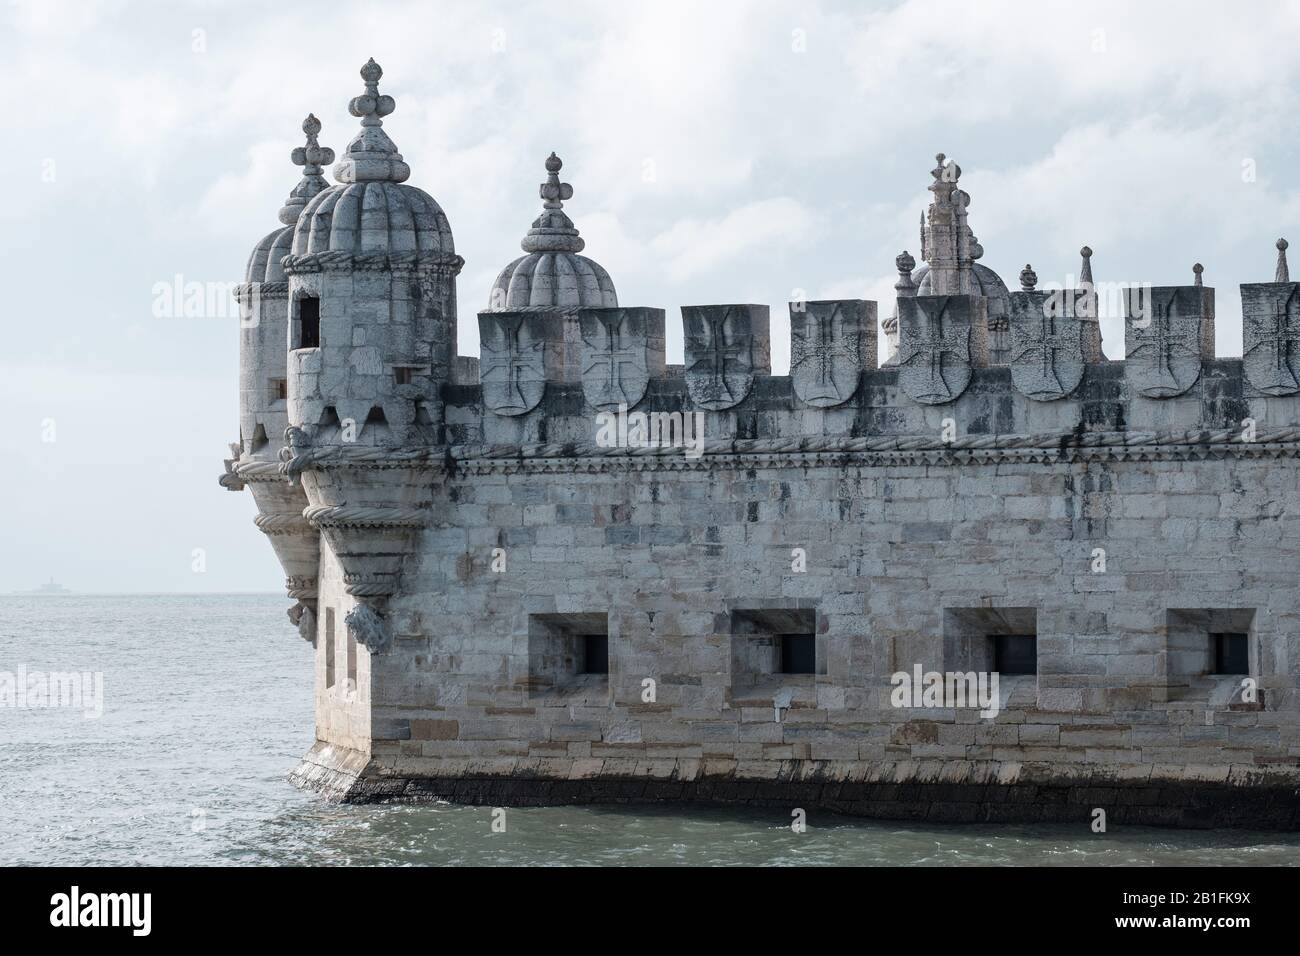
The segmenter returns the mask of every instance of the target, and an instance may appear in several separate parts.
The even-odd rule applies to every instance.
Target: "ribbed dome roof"
[[[349,112],[361,119],[361,130],[351,141],[333,170],[338,185],[327,188],[309,202],[297,221],[292,247],[294,256],[328,252],[360,254],[383,253],[454,254],[452,234],[446,217],[438,203],[421,189],[404,184],[411,171],[392,141],[382,129],[382,118],[395,110],[394,98],[378,93],[377,85],[383,71],[371,58],[361,69],[365,92],[349,101]]]
[[[362,181],[336,185],[328,188],[309,203],[298,220],[293,239],[293,255],[300,255],[330,251],[358,253],[413,252],[433,254],[454,254],[453,238],[447,218],[436,201],[420,188],[390,181]]]
[[[547,181],[539,187],[544,209],[520,244],[526,254],[507,265],[494,282],[489,299],[489,311],[528,309],[570,309],[584,307],[617,307],[617,294],[608,273],[595,261],[578,254],[586,245],[563,208],[563,201],[573,196],[571,185],[558,180],[562,162],[553,152],[546,161]]]
[[[565,253],[534,253],[518,258],[504,268],[494,283],[490,303],[493,309],[608,307],[617,307],[616,291],[608,274],[599,264],[584,256]]]
[[[303,177],[287,197],[277,216],[283,226],[263,237],[253,249],[246,268],[245,283],[282,282],[286,280],[281,260],[291,252],[294,228],[300,213],[309,202],[329,187],[323,176],[323,165],[334,161],[333,149],[319,146],[317,139],[322,124],[310,113],[301,126],[306,136],[306,144],[292,150],[291,159],[294,164],[303,167]]]
[[[1009,301],[1009,290],[1003,281],[994,270],[976,261],[972,266],[972,272],[979,286],[978,294],[988,298]],[[917,283],[917,295],[931,295],[932,283],[929,275],[931,266],[923,264],[913,274],[913,280]]]
[[[294,229],[290,226],[284,226],[265,236],[254,248],[248,262],[245,277],[246,283],[265,283],[286,281],[281,261],[291,250]]]

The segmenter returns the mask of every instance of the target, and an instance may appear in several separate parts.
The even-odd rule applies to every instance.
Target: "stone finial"
[[[1024,268],[1019,275],[1022,291],[1027,292],[1034,292],[1038,277],[1030,264],[1026,264]]]
[[[1279,238],[1275,244],[1278,251],[1274,282],[1289,282],[1289,271],[1286,253],[1289,244],[1285,238]]]
[[[1090,261],[1094,251],[1088,246],[1081,247],[1080,253],[1082,261],[1079,279],[1080,285],[1087,284],[1091,285],[1093,282],[1092,270]]]
[[[1198,262],[1193,265],[1192,270],[1194,274],[1194,287],[1203,287],[1202,275],[1204,270],[1203,265]]]
[[[291,192],[279,213],[279,221],[286,225],[295,225],[300,213],[310,199],[326,188],[328,184],[323,175],[323,168],[334,161],[335,153],[331,148],[319,146],[317,136],[321,129],[321,123],[312,113],[302,123],[302,129],[306,137],[305,145],[297,147],[291,152],[291,160],[294,165],[303,167],[303,178]]]
[[[342,159],[334,168],[335,178],[344,183],[372,181],[404,182],[410,176],[410,170],[393,142],[382,129],[382,118],[396,110],[394,97],[378,93],[378,82],[384,72],[372,57],[359,71],[365,86],[363,93],[353,98],[349,104],[349,113],[361,119],[362,130],[349,144]]]
[[[945,154],[941,152],[936,154],[936,168],[930,171],[935,181],[929,188],[933,190],[942,186],[951,186],[957,183],[961,174],[961,169],[955,162],[948,160]]]
[[[563,165],[562,161],[553,151],[545,161],[547,180],[540,185],[539,194],[543,201],[543,210],[521,242],[521,248],[528,253],[582,252],[585,243],[572,221],[563,210],[563,202],[573,197],[572,185],[560,181],[559,173]]]
[[[540,185],[539,194],[548,208],[561,208],[563,201],[572,198],[573,190],[571,184],[559,182],[559,173],[563,165],[562,161],[553,150],[544,163],[548,175],[546,182]]]
[[[896,257],[895,262],[899,277],[893,288],[901,295],[915,295],[915,287],[912,277],[912,273],[916,265],[916,259],[905,249],[901,254]]]

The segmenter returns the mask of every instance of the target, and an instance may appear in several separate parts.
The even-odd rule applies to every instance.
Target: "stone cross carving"
[[[862,300],[834,300],[790,303],[791,341],[791,358],[790,373],[794,392],[804,402],[815,407],[831,407],[845,403],[856,392],[863,368],[876,368],[875,303]]]
[[[497,312],[479,313],[481,349],[480,377],[485,405],[498,415],[513,416],[525,414],[537,406],[543,398],[546,382],[545,348],[546,344],[545,323],[547,313]]]
[[[1077,387],[1083,376],[1086,361],[1083,343],[1084,324],[1074,316],[1061,314],[1054,304],[1062,301],[1059,293],[1055,298],[1051,293],[1026,291],[1012,294],[1010,327],[1012,342],[1010,361],[1013,383],[1017,389],[1028,397],[1039,401],[1051,401],[1066,397]]]
[[[662,310],[639,308],[580,309],[579,317],[582,346],[581,380],[584,394],[589,404],[600,410],[616,410],[620,404],[632,409],[644,397],[652,372],[663,373],[664,315]]]
[[[1248,381],[1265,394],[1276,396],[1292,395],[1300,392],[1300,314],[1300,283],[1276,282],[1261,284],[1244,284],[1240,287],[1243,311],[1243,367]]]
[[[978,339],[977,324],[983,326],[987,320],[970,295],[922,296],[899,299],[899,353],[900,383],[905,393],[922,404],[940,404],[953,401],[963,393],[971,379],[973,366],[977,360],[986,361],[987,339]]]
[[[1128,376],[1139,394],[1149,398],[1170,398],[1184,393],[1196,383],[1200,376],[1203,345],[1204,288],[1186,287],[1152,287],[1146,299],[1145,315],[1127,317],[1126,363]]]
[[[685,375],[689,392],[695,404],[707,410],[721,410],[734,407],[744,400],[751,388],[755,370],[768,368],[768,315],[766,306],[750,305],[719,305],[715,306],[686,306],[682,309],[685,328]]]
[[[307,202],[329,185],[323,175],[324,167],[334,162],[335,154],[332,148],[319,146],[318,135],[321,130],[321,123],[313,114],[309,114],[301,125],[305,136],[305,145],[297,147],[291,152],[291,163],[303,168],[303,177],[287,198],[279,213],[279,221],[285,225],[294,225]]]
[[[382,68],[371,57],[359,71],[364,83],[364,92],[349,101],[349,112],[360,119],[362,129],[349,143],[340,161],[333,169],[335,179],[342,183],[373,181],[403,182],[410,176],[410,170],[393,142],[382,129],[383,119],[395,110],[395,101],[392,96],[378,93],[378,83],[383,74]]]

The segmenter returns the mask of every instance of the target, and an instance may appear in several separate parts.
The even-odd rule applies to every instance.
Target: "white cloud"
[[[814,223],[814,216],[798,202],[785,196],[749,203],[714,219],[682,218],[666,231],[654,237],[649,246],[665,264],[669,278],[679,282],[756,252],[764,252],[770,256],[774,251],[804,238]]]

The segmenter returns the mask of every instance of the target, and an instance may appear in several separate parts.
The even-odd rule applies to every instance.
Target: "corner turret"
[[[338,184],[316,195],[306,206],[294,232],[291,255],[284,261],[289,283],[288,422],[315,445],[399,446],[410,443],[437,443],[442,422],[439,387],[450,380],[455,350],[456,310],[455,279],[464,262],[455,254],[451,228],[439,204],[423,190],[404,184],[411,171],[382,127],[382,118],[395,110],[393,97],[377,92],[382,70],[372,59],[360,70],[366,89],[348,105],[363,126],[333,170]]]
[[[595,261],[579,254],[585,247],[585,242],[563,208],[563,201],[573,197],[572,185],[560,181],[561,160],[553,151],[545,162],[547,179],[538,189],[544,209],[520,244],[526,254],[507,264],[494,282],[489,298],[489,311],[514,311],[526,309],[569,311],[581,308],[614,308],[618,306],[616,291],[608,273]]]
[[[288,284],[281,261],[290,250],[295,225],[304,206],[328,187],[322,168],[334,160],[334,150],[319,145],[320,121],[310,113],[301,126],[307,141],[291,152],[291,162],[303,168],[303,175],[278,212],[282,226],[257,243],[247,265],[245,283],[235,289],[241,316],[240,355],[240,443],[231,449],[235,454],[221,483],[234,491],[248,484],[257,506],[256,526],[268,536],[285,573],[285,591],[297,602],[288,613],[304,638],[314,642],[319,556],[319,535],[302,516],[307,500],[301,488],[290,485],[280,473],[278,456],[283,435],[288,424],[286,364]]]

